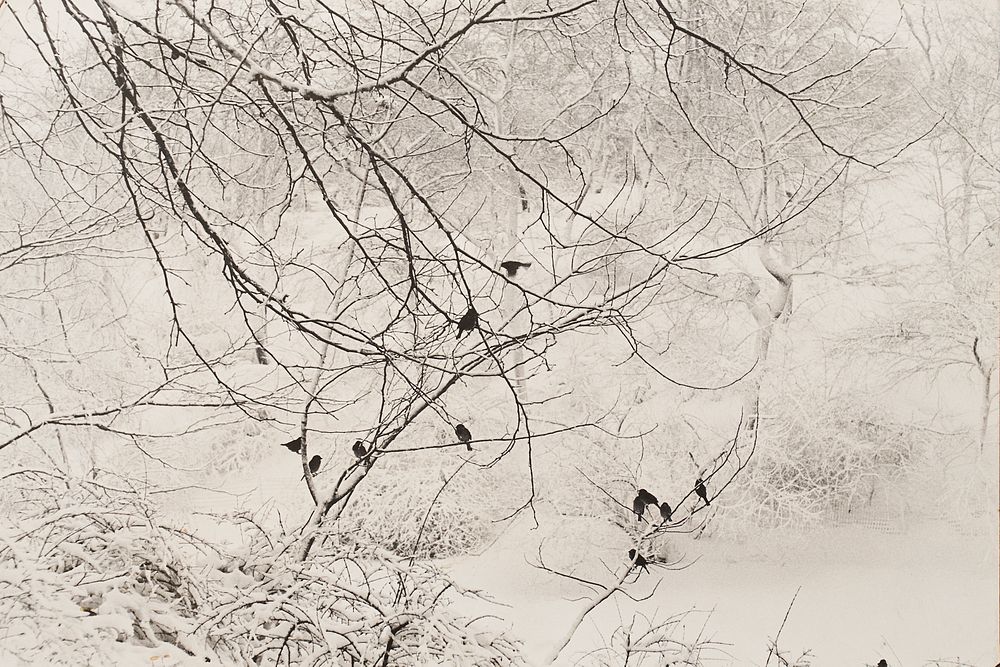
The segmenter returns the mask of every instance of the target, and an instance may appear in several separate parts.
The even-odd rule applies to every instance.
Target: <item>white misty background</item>
[[[828,2],[661,0],[350,2],[323,0],[0,0],[0,644],[0,665],[187,665],[995,665],[997,658],[997,279],[1000,208],[1000,5],[983,1]]]

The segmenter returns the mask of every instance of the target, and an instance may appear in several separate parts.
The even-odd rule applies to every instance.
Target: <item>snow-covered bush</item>
[[[406,665],[451,664],[474,665],[516,664],[519,660],[519,648],[500,633],[491,619],[462,619],[455,616],[450,605],[460,594],[433,566],[405,561],[383,553],[314,550],[307,562],[296,562],[280,543],[265,544],[262,533],[260,543],[250,547],[243,555],[226,565],[216,582],[212,608],[202,626],[215,653],[235,664],[318,665],[373,664]]]
[[[295,535],[282,534],[243,518],[234,521],[247,538],[238,553],[224,553],[209,542],[211,535],[198,536],[166,525],[144,495],[95,480],[68,482],[47,476],[19,473],[7,477],[7,491],[21,499],[0,520],[0,617],[5,619],[0,662],[24,660],[51,665],[73,664],[132,665],[156,659],[166,665],[213,663],[218,664],[333,665],[382,663],[396,665],[451,664],[480,665],[517,663],[519,650],[486,619],[463,619],[454,613],[452,605],[463,594],[432,566],[410,563],[380,551],[347,551],[333,539],[333,547],[316,546],[306,562],[296,559]]]
[[[198,576],[187,567],[198,548],[195,539],[159,524],[151,507],[139,494],[117,491],[96,481],[76,482],[30,473],[13,476],[17,484],[32,483],[36,487],[21,486],[20,499],[0,521],[0,612],[6,628],[0,647],[0,656],[45,664],[123,664],[136,659],[122,647],[145,647],[158,655],[199,653],[193,630],[206,595]]]
[[[352,498],[340,524],[341,534],[354,543],[378,546],[400,556],[408,557],[415,554],[422,558],[437,558],[468,553],[483,543],[489,537],[491,528],[491,471],[468,466],[456,475],[451,474],[462,461],[449,458],[446,465],[415,456],[400,455],[382,459]]]
[[[719,525],[725,524],[725,531],[744,532],[766,527],[802,527],[815,524],[835,508],[869,506],[879,493],[879,487],[888,487],[903,477],[925,449],[926,444],[918,432],[898,422],[877,404],[849,394],[829,397],[793,395],[788,391],[764,411],[758,440],[750,463],[730,489],[717,503]]]

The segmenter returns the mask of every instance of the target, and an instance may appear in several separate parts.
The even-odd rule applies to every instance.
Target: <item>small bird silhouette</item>
[[[637,521],[641,521],[646,507],[646,503],[642,499],[641,495],[637,495],[634,499],[632,504],[633,512],[635,513]]]
[[[500,266],[506,273],[508,278],[512,278],[515,277],[518,271],[523,268],[526,269],[533,265],[529,262],[526,263],[512,260],[508,260],[501,263]]]
[[[301,448],[302,440],[301,435],[295,439],[291,441],[285,443],[281,443],[281,445],[289,450],[294,453],[299,453]]]
[[[314,455],[310,460],[308,464],[310,474],[314,476],[319,469],[323,458],[319,455]],[[306,475],[302,475],[304,476],[300,479],[304,479]]]
[[[633,548],[628,551],[629,560],[633,562],[633,568],[638,567],[644,569],[648,574],[648,562],[646,558],[640,554]]]
[[[878,663],[877,662],[877,667],[888,667],[887,662],[885,659],[880,659]]]
[[[472,451],[473,449],[469,443],[472,439],[471,433],[465,425],[461,423],[455,426],[455,432],[460,442],[465,443],[468,451]]]
[[[357,440],[352,447],[352,451],[356,458],[360,459],[365,457],[367,453],[367,450],[363,441]]]
[[[645,489],[638,489],[638,497],[642,500],[644,504],[658,506],[659,503],[656,497]]]
[[[479,316],[474,307],[470,305],[469,309],[466,313],[460,320],[458,324],[458,331],[457,338],[461,339],[463,333],[468,333],[478,327]]]
[[[663,502],[659,507],[662,520],[665,523],[670,522],[672,518],[672,510],[670,506],[667,502]]]
[[[707,490],[703,480],[700,477],[696,479],[695,486],[695,491],[698,496],[704,500],[707,507],[710,503],[707,494]]]

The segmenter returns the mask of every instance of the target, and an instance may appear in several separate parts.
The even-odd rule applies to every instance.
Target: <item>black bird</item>
[[[877,662],[877,667],[888,667],[887,662],[885,659],[880,659],[878,663]]]
[[[301,435],[295,439],[286,443],[281,443],[281,445],[289,450],[294,453],[299,453],[301,448],[302,440]]]
[[[646,507],[646,503],[642,499],[641,495],[638,495],[634,498],[632,507],[634,512],[636,516],[636,521],[641,521]]]
[[[471,433],[465,425],[461,423],[455,426],[455,432],[460,442],[465,443],[468,451],[472,451],[473,449],[469,443],[472,439]]]
[[[526,263],[512,260],[508,260],[501,263],[500,266],[506,273],[508,278],[512,278],[515,277],[519,269],[526,269],[533,265],[529,262]]]
[[[310,474],[314,476],[319,469],[322,461],[321,455],[314,455],[310,460],[308,464]],[[305,478],[304,474],[301,479]]]
[[[458,331],[457,338],[461,339],[463,333],[468,333],[478,327],[479,315],[472,305],[458,323]]]
[[[664,502],[659,506],[661,517],[664,523],[670,522],[672,518],[672,510],[670,506],[667,502]]]
[[[700,477],[696,479],[695,486],[695,491],[698,496],[704,500],[706,506],[711,505],[707,496],[707,490],[705,486],[704,481]]]
[[[637,497],[641,499],[644,504],[658,506],[659,503],[656,497],[645,489],[639,489]]]
[[[352,451],[356,458],[361,459],[365,457],[367,453],[367,450],[363,441],[357,440],[352,447]]]
[[[628,551],[629,560],[634,562],[633,567],[640,567],[648,573],[648,562],[646,558],[640,554],[633,548]]]

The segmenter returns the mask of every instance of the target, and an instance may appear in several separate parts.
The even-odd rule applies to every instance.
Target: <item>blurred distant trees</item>
[[[917,168],[912,186],[921,210],[905,212],[915,232],[897,242],[902,253],[896,271],[871,281],[894,292],[894,309],[851,343],[879,359],[891,384],[916,376],[933,383],[939,379],[960,386],[971,379],[978,400],[969,432],[981,452],[990,439],[988,424],[995,411],[998,322],[998,289],[996,265],[1000,257],[1000,197],[1000,157],[996,149],[995,127],[1000,118],[997,77],[1000,55],[984,45],[995,44],[999,18],[972,5],[944,7],[907,2],[902,17],[917,47],[910,71],[921,107],[939,120],[934,132],[909,154],[909,164]],[[961,25],[967,41],[985,46],[971,51],[948,37],[952,25]]]

